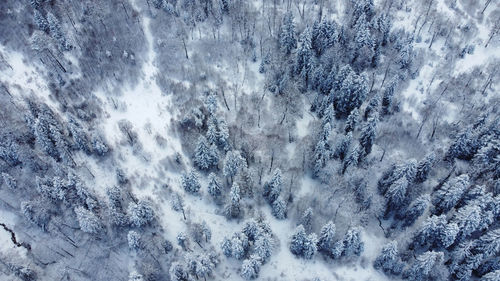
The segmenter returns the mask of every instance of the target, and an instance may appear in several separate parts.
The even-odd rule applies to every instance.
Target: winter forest
[[[24,0],[0,0],[0,281],[50,280],[197,281],[226,280],[303,281],[456,280],[500,281],[500,38],[500,2],[491,0]]]

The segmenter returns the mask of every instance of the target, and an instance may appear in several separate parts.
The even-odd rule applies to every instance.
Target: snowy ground
[[[500,45],[496,44],[491,44],[487,47],[485,47],[491,28],[483,21],[479,21],[471,17],[465,12],[461,11],[461,15],[447,5],[445,0],[439,0],[437,3],[437,9],[441,15],[446,18],[461,19],[460,24],[464,24],[471,20],[478,28],[478,35],[471,41],[475,48],[473,54],[468,54],[462,59],[458,60],[452,64],[446,60],[446,52],[448,51],[443,38],[438,38],[433,44],[431,49],[427,49],[432,36],[428,31],[429,22],[422,30],[421,35],[421,41],[414,44],[415,50],[419,50],[427,52],[435,58],[427,64],[423,66],[416,78],[410,81],[410,85],[403,93],[404,99],[402,105],[403,110],[410,113],[415,120],[421,121],[423,117],[418,112],[418,108],[422,107],[423,103],[426,99],[428,94],[433,92],[442,81],[438,79],[433,80],[431,87],[428,87],[435,73],[444,67],[449,71],[450,75],[455,75],[472,71],[477,66],[485,65],[489,62],[500,59]],[[396,14],[393,26],[397,28],[405,27],[406,31],[412,31],[419,13],[407,13],[402,11]],[[449,104],[445,118],[450,123],[454,122],[457,110],[453,104]],[[457,1],[457,9],[461,9],[460,1]],[[488,18],[488,12],[494,9],[489,9],[483,17]],[[418,28],[423,23],[418,22]]]
[[[120,95],[111,94],[104,89],[94,93],[102,102],[106,115],[100,126],[107,140],[112,146],[120,149],[119,165],[133,178],[133,191],[139,198],[151,198],[159,209],[158,217],[166,230],[166,238],[173,242],[178,233],[187,230],[181,213],[173,211],[162,190],[164,182],[177,193],[185,194],[180,184],[180,174],[165,170],[162,160],[182,152],[182,147],[172,122],[178,112],[173,106],[171,93],[163,93],[156,82],[157,68],[154,63],[156,55],[153,45],[154,39],[149,27],[150,19],[144,15],[141,19],[149,48],[142,70],[142,77],[137,85],[124,87]],[[385,276],[372,268],[373,261],[386,241],[384,237],[364,232],[362,236],[365,243],[365,250],[361,259],[353,264],[339,265],[318,255],[312,262],[296,258],[288,249],[289,238],[296,226],[289,220],[276,220],[270,213],[269,206],[264,206],[262,210],[268,219],[279,243],[270,261],[262,267],[262,278],[281,280],[302,280],[318,276],[324,280],[386,280]],[[8,85],[11,94],[18,97],[33,93],[55,109],[57,107],[49,97],[49,91],[42,75],[43,71],[40,65],[28,64],[19,53],[8,51],[0,44],[0,52],[4,60],[0,64],[0,83]],[[185,195],[187,210],[194,222],[206,220],[213,232],[212,242],[217,248],[225,235],[229,236],[242,227],[235,222],[227,220],[216,212],[216,206],[203,197]],[[404,95],[403,109],[411,113],[416,120],[422,118],[415,109],[425,100],[427,85],[440,61],[424,66],[416,79],[412,80]],[[477,46],[473,55],[468,55],[452,68],[454,73],[469,71],[475,66],[483,64],[488,60],[500,58],[500,48],[491,46],[487,48],[482,44]],[[104,166],[95,160],[86,159],[89,169],[95,177],[94,187],[99,194],[103,194],[106,188],[116,184],[113,167]],[[121,145],[123,138],[117,123],[124,119],[130,121],[139,135],[143,150],[137,153],[132,148]],[[239,87],[248,92],[259,90],[263,78],[257,71],[257,64],[248,64],[245,71],[251,71],[256,79],[250,83],[245,83],[244,73],[238,72],[243,76],[238,82],[244,81]],[[219,274],[224,274],[226,268],[231,268],[230,280],[244,280],[235,274],[238,264],[222,256],[222,263],[219,267]],[[307,127],[314,118],[307,113],[297,121],[298,137],[302,138],[308,135]],[[0,252],[12,250],[13,245],[7,232],[0,228]],[[478,23],[480,30],[479,38],[483,43],[487,38],[486,26]],[[308,193],[307,187],[314,183],[304,178],[300,195]],[[455,13],[440,0],[439,9],[446,13]],[[443,42],[436,42],[433,49],[439,57]],[[2,214],[2,220],[9,224],[15,223],[8,215]],[[158,135],[166,139],[166,145],[160,146],[156,140]],[[411,26],[411,18],[397,23],[403,26]],[[185,160],[190,159],[190,155],[183,155]],[[426,48],[428,44],[422,43],[421,48]],[[223,276],[217,276],[217,280],[222,280]],[[439,81],[434,81],[433,86],[437,85]],[[206,186],[203,178],[202,188]]]

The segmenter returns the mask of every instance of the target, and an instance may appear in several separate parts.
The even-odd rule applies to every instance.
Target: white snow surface
[[[116,123],[122,119],[129,120],[137,131],[144,150],[143,155],[134,155],[131,149],[122,149],[124,168],[128,174],[151,179],[151,181],[142,181],[145,185],[134,184],[133,192],[140,198],[150,198],[158,208],[158,216],[166,231],[166,238],[174,242],[178,233],[187,230],[181,213],[171,210],[170,199],[161,196],[161,186],[152,183],[161,167],[160,160],[177,152],[182,153],[181,144],[175,133],[171,122],[175,113],[169,93],[162,93],[155,80],[158,70],[154,63],[156,54],[153,45],[153,37],[149,28],[150,19],[145,15],[141,19],[149,48],[147,59],[143,66],[143,75],[138,84],[131,88],[125,86],[121,96],[109,97],[104,90],[95,94],[103,101],[108,117],[101,125],[106,134],[107,141],[113,144],[119,143],[122,137]],[[288,243],[295,226],[288,220],[278,221],[271,215],[269,206],[264,206],[262,210],[268,219],[280,245],[276,248],[270,261],[262,267],[260,280],[303,280],[313,277],[319,277],[323,280],[386,280],[384,276],[373,269],[371,264],[380,250],[381,243],[371,243],[372,236],[363,233],[367,249],[363,255],[369,262],[362,266],[358,263],[340,266],[335,264],[330,260],[325,260],[319,255],[312,261],[305,261],[294,256],[288,249]],[[224,237],[241,230],[242,222],[230,221],[216,212],[217,207],[204,196],[196,196],[185,194],[180,183],[180,174],[166,171],[162,179],[158,179],[180,194],[184,194],[186,212],[194,222],[205,220],[212,231],[212,242],[217,249]],[[215,280],[222,280],[227,277],[231,280],[243,280],[237,273],[241,263],[232,258],[228,259],[221,255],[222,262],[218,267]],[[245,83],[245,74],[240,72],[241,78],[234,81],[236,86],[247,92],[258,90],[259,83]],[[308,135],[308,126],[313,117],[307,114],[297,122],[299,137]],[[99,171],[100,167],[96,165],[92,169],[97,175],[96,180],[102,188],[113,183],[109,179],[100,179]],[[253,71],[258,82],[263,81],[262,75],[257,74],[257,63],[245,66],[244,72]],[[160,148],[153,139],[157,133],[167,139],[167,145]],[[113,102],[125,104],[126,110],[114,109]],[[203,176],[200,180],[202,184],[201,193],[205,192],[206,180]],[[190,159],[189,155],[184,155],[184,159]]]
[[[133,182],[133,193],[140,198],[147,198],[155,203],[159,220],[166,230],[166,238],[173,242],[178,233],[187,229],[181,214],[171,209],[169,199],[162,196],[162,186],[156,182],[166,183],[176,192],[184,194],[180,184],[180,174],[164,170],[161,161],[178,153],[182,154],[182,146],[172,123],[179,110],[173,107],[171,93],[163,93],[155,81],[159,69],[154,65],[156,54],[153,45],[154,39],[149,27],[150,21],[149,16],[142,16],[141,20],[149,48],[143,67],[141,80],[135,86],[124,86],[120,95],[115,95],[103,89],[94,93],[102,102],[106,117],[99,126],[105,134],[107,142],[120,149],[120,165],[128,175],[138,180]],[[381,248],[388,241],[384,237],[363,231],[362,238],[365,243],[365,251],[357,262],[343,264],[324,259],[319,253],[313,260],[299,259],[289,252],[288,245],[290,237],[296,226],[289,220],[277,220],[271,215],[269,206],[263,206],[262,211],[266,216],[279,242],[276,246],[270,261],[262,267],[260,280],[302,280],[318,277],[324,280],[388,280],[385,276],[373,269],[372,265]],[[0,53],[4,60],[0,68],[0,82],[6,84],[12,94],[19,97],[29,93],[33,93],[55,108],[46,83],[43,79],[43,71],[41,66],[26,61],[20,53],[9,50],[0,45]],[[186,211],[193,221],[207,221],[212,231],[212,242],[218,249],[223,238],[241,229],[242,223],[227,220],[216,212],[217,207],[204,196],[185,195]],[[427,92],[418,90],[425,89],[432,76],[436,63],[432,65],[425,65],[416,79],[412,80],[404,95],[403,110],[410,112],[415,119],[422,118],[414,106],[420,106]],[[473,55],[468,55],[452,68],[455,73],[467,71],[492,59],[500,58],[500,50],[498,46],[490,46],[486,48],[477,45]],[[106,188],[116,184],[113,169],[104,165],[96,160],[86,159],[90,170],[95,177],[94,189],[102,196]],[[130,148],[119,144],[123,141],[122,133],[118,129],[118,122],[123,119],[130,121],[138,133],[143,149],[137,154]],[[237,273],[240,263],[221,255],[222,261],[217,270],[215,280],[243,280]],[[302,119],[297,120],[298,137],[303,138],[309,134],[308,125],[314,118],[306,112]],[[13,245],[7,232],[0,228],[0,251],[10,250]],[[407,17],[408,13],[404,13],[406,19],[397,14],[395,25],[412,30],[412,19]],[[256,87],[262,83],[244,83],[244,77],[234,83],[242,82],[240,87],[247,92],[260,90]],[[299,196],[303,196],[310,192],[309,187],[313,184],[311,178],[303,178]],[[248,64],[245,71],[252,71],[258,82],[263,82],[262,75],[258,74],[257,64]],[[447,14],[453,13],[443,1],[439,1],[439,10]],[[160,136],[166,139],[166,145],[160,148],[155,137]],[[483,41],[487,35],[485,25],[479,25]],[[14,224],[14,218],[1,214],[10,224]],[[206,179],[202,178],[202,194],[206,185]],[[435,49],[439,50],[442,44],[436,42]],[[221,277],[227,273],[232,274],[227,278]],[[189,155],[184,155],[183,159],[190,159]],[[433,86],[437,85],[440,81],[434,81]],[[426,48],[427,44],[423,44],[421,48]],[[149,14],[143,10],[142,15]],[[160,179],[159,171],[163,172]]]

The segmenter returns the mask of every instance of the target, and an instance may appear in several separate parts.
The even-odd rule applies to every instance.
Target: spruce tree
[[[395,89],[397,85],[397,83],[394,79],[385,89],[383,93],[382,100],[382,115],[388,115],[392,113],[393,98]]]
[[[424,213],[430,201],[430,197],[426,194],[419,197],[414,200],[406,210],[402,216],[401,215],[401,220],[403,224],[402,226],[404,227],[408,227],[414,224],[417,219]]]
[[[48,33],[49,31],[49,24],[48,22],[43,15],[39,10],[35,9],[34,12],[34,19],[35,23],[40,30],[45,32]]]
[[[453,218],[453,222],[457,223],[460,230],[459,235],[460,240],[464,239],[477,230],[481,229],[481,221],[482,211],[480,207],[476,205],[467,205],[459,209],[458,209]]]
[[[308,207],[303,213],[300,219],[299,224],[302,224],[307,232],[309,232],[312,230],[313,218],[314,214],[312,208],[310,207]]]
[[[352,142],[352,132],[350,132],[345,135],[341,136],[334,149],[333,152],[332,156],[337,159],[344,160],[346,156]]]
[[[222,186],[216,175],[214,173],[210,173],[208,177],[208,185],[207,190],[208,188],[208,192],[214,199],[218,199],[221,197],[222,193]]]
[[[230,178],[232,182],[235,175],[237,174],[238,170],[246,165],[245,161],[238,151],[228,151],[226,155],[224,162],[223,171],[223,175]]]
[[[262,263],[266,263],[270,258],[272,254],[273,242],[270,236],[270,235],[265,233],[258,236],[258,237],[255,241],[254,246],[254,250],[255,254],[259,256],[262,262]]]
[[[393,241],[385,245],[382,250],[380,254],[376,259],[374,263],[374,268],[381,270],[388,275],[400,275],[405,265],[401,261],[398,255],[397,242]]]
[[[275,170],[271,179],[271,180],[265,183],[263,189],[263,197],[267,199],[269,203],[272,203],[277,199],[281,192],[282,188],[282,184],[281,173],[280,169],[275,169]]]
[[[293,49],[297,48],[297,41],[295,33],[295,27],[293,14],[291,12],[287,12],[284,17],[283,22],[281,27],[280,40],[280,46],[282,51],[287,55],[289,55]]]
[[[463,174],[450,180],[443,185],[439,190],[435,192],[432,202],[434,204],[436,213],[439,214],[447,212],[453,208],[457,204],[464,194],[466,189],[469,185],[469,175]]]
[[[425,181],[427,179],[435,160],[435,155],[433,152],[429,154],[423,159],[418,163],[415,178],[415,182],[417,183],[421,183]]]
[[[299,76],[302,83],[304,89],[308,89],[308,84],[311,78],[311,74],[313,66],[313,59],[312,61],[313,54],[311,44],[311,32],[309,28],[306,28],[302,34],[300,40],[301,44],[296,56],[296,60],[294,68],[295,75]]]
[[[127,209],[127,213],[131,224],[137,227],[140,227],[145,225],[152,221],[154,218],[154,212],[152,207],[150,203],[146,201],[139,201],[136,203],[130,203]]]
[[[403,205],[405,201],[408,187],[409,183],[406,177],[402,177],[393,183],[385,194],[385,197],[387,201],[387,213],[392,212],[396,212],[403,208]]]
[[[262,264],[259,256],[253,255],[249,258],[245,260],[244,260],[241,267],[241,271],[240,275],[246,280],[252,280],[258,278],[261,264]]]
[[[364,120],[366,120],[379,112],[380,99],[380,95],[379,94],[375,94],[370,100],[364,112]]]
[[[99,218],[92,212],[88,210],[83,207],[79,206],[74,209],[77,219],[78,222],[81,230],[87,233],[95,234],[99,232],[100,231],[102,227]]]
[[[274,217],[281,220],[285,219],[287,214],[287,205],[285,201],[281,196],[278,196],[274,201],[272,204],[272,213]]]
[[[237,183],[235,182],[234,182],[231,188],[230,194],[229,201],[225,208],[225,213],[227,218],[236,218],[240,216],[241,214],[241,208],[240,201],[241,197],[240,193],[240,189]]]
[[[332,221],[328,221],[322,228],[320,232],[320,234],[318,242],[318,251],[322,252],[328,255],[330,255],[335,243],[334,239],[336,228],[335,229],[335,225]]]
[[[416,258],[412,266],[404,273],[404,277],[414,281],[421,280],[435,280],[434,277],[439,279],[444,277],[442,276],[434,275],[434,269],[443,261],[444,257],[443,252],[427,251]]]
[[[376,134],[376,128],[378,120],[378,116],[372,116],[367,122],[362,129],[360,137],[359,142],[363,150],[364,155],[367,155],[371,153],[373,144],[375,140]]]
[[[335,109],[337,116],[345,118],[350,112],[361,105],[364,100],[367,93],[368,93],[367,78],[363,75],[357,75],[352,69],[348,68],[344,68],[338,75],[335,83],[339,85],[339,91],[332,91],[331,93],[334,104]],[[346,73],[347,75],[343,77]],[[341,72],[344,70],[345,72]]]
[[[357,125],[359,122],[359,111],[356,107],[349,115],[346,122],[344,131],[345,131],[346,134],[355,130]]]
[[[364,249],[364,242],[362,242],[361,237],[361,233],[359,228],[350,228],[347,232],[343,240],[343,244],[344,248],[342,254],[342,256],[348,257],[353,256],[360,256]]]
[[[219,160],[215,158],[212,151],[207,142],[206,138],[202,136],[200,136],[198,140],[198,142],[194,155],[194,162],[197,167],[202,170],[208,170],[208,169],[216,164],[215,160]]]
[[[189,173],[185,173],[182,175],[181,182],[182,186],[185,191],[189,193],[196,194],[198,193],[201,187],[201,186],[198,180],[198,174],[193,170],[192,169]]]

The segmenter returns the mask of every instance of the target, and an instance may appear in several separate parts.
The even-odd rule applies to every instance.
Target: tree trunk
[[[222,89],[221,87],[221,92],[223,97],[224,103],[228,111],[230,111],[230,108],[228,106],[224,91],[223,87]]]
[[[486,2],[484,7],[482,11],[481,12],[482,15],[484,12],[487,8],[491,2],[491,0],[487,0],[487,2]]]
[[[189,59],[187,49],[186,42],[185,44],[185,40],[186,39],[182,38],[183,48],[184,46],[185,55],[186,59]]]

